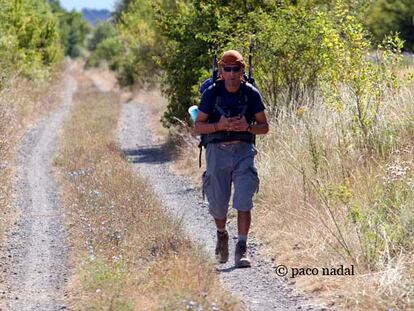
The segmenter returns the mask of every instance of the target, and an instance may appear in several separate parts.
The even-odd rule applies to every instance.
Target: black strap
[[[219,111],[220,113],[221,114],[226,117],[227,117],[227,115],[224,111],[219,105],[216,101],[215,108],[215,109]],[[217,97],[217,102],[219,98],[220,97]]]
[[[240,117],[244,116],[246,112],[247,108],[247,104],[245,105],[244,106],[241,113],[240,112]]]
[[[199,145],[199,168],[201,168],[201,164],[202,152],[202,147],[203,149],[202,145]]]

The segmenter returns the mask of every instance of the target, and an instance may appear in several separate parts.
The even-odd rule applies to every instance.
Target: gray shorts
[[[258,191],[259,183],[258,175],[254,163],[254,158],[257,153],[257,151],[253,144],[244,142],[236,144],[212,143],[207,145],[206,152],[206,157],[207,169],[203,174],[203,193],[207,198],[210,214],[216,219],[225,219],[227,216],[232,184],[234,185],[233,206],[237,211],[250,211],[253,207],[253,196]]]

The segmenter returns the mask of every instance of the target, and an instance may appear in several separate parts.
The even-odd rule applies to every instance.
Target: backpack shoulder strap
[[[242,116],[245,114],[248,107],[250,103],[249,101],[249,97],[251,93],[252,87],[252,85],[251,84],[247,82],[243,82],[241,86],[242,87],[241,92],[242,90],[242,99],[244,106],[241,113],[239,114]]]
[[[220,93],[220,84],[218,84],[223,82],[217,81],[214,84],[215,100],[215,104],[214,108],[222,115],[227,117],[227,113],[223,110],[221,106],[222,102],[222,97]]]

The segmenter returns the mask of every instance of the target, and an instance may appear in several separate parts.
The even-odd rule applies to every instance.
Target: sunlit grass
[[[220,287],[211,262],[204,255],[194,248],[184,236],[180,223],[166,215],[159,202],[145,181],[136,176],[115,143],[116,128],[121,108],[119,95],[115,93],[98,93],[95,88],[88,87],[80,89],[75,99],[75,103],[70,120],[66,123],[59,156],[55,160],[62,177],[62,196],[68,216],[67,220],[70,233],[70,240],[73,245],[72,261],[77,273],[70,279],[71,305],[75,310],[176,310],[186,308],[189,303],[200,306],[207,310],[216,304],[222,310],[234,310],[237,305],[234,299]]]
[[[351,116],[346,111],[339,113],[321,106],[307,111],[299,117],[286,117],[271,123],[271,133],[259,141],[258,167],[261,178],[261,192],[257,201],[256,225],[259,236],[265,241],[278,262],[295,267],[322,267],[354,264],[358,274],[354,277],[303,277],[296,280],[308,292],[315,293],[344,308],[379,309],[392,307],[401,310],[412,307],[414,295],[413,287],[414,213],[414,166],[412,88],[404,88],[398,96],[389,97],[370,136],[370,149],[363,148],[357,133],[353,132]]]

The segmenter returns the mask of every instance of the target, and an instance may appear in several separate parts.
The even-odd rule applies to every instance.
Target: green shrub
[[[150,1],[136,0],[123,0],[119,5],[117,12],[114,13],[117,22],[116,26],[120,37],[125,47],[125,53],[122,62],[119,63],[118,78],[122,85],[129,85],[135,83],[152,83],[158,80],[160,73],[160,67],[157,61],[165,51],[165,41],[160,31],[156,28],[154,11]]]
[[[0,61],[3,71],[3,79],[12,73],[17,72],[35,79],[41,79],[46,77],[49,69],[59,62],[62,56],[62,51],[60,43],[58,21],[55,15],[51,11],[47,2],[43,0],[19,1],[0,0],[1,11],[0,12]]]
[[[81,13],[73,11],[69,12],[62,8],[58,0],[49,0],[50,5],[54,14],[58,17],[61,42],[64,47],[64,51],[65,55],[75,58],[81,56],[83,49],[85,45],[85,38],[89,32],[90,28],[87,22],[83,18]]]
[[[254,37],[256,47],[253,59],[256,71],[255,76],[260,90],[270,111],[274,111],[276,116],[283,111],[292,111],[303,105],[321,104],[315,102],[314,94],[327,90],[331,91],[343,84],[353,80],[343,73],[359,71],[371,66],[370,62],[363,60],[369,50],[370,43],[366,32],[355,16],[358,1],[347,2],[339,0],[328,5],[317,1],[296,2],[282,1],[276,4],[266,1],[260,2],[182,1],[177,10],[172,12],[161,5],[157,6],[158,27],[167,40],[166,52],[160,57],[160,64],[165,73],[165,91],[170,100],[164,119],[166,125],[176,122],[176,118],[188,121],[187,108],[198,101],[197,86],[211,67],[212,45],[218,45],[221,51],[231,48],[239,49],[246,57],[251,37]],[[355,52],[359,55],[355,61],[351,57]]]
[[[65,55],[75,58],[81,56],[81,52],[85,45],[85,40],[86,36],[90,30],[89,26],[85,20],[83,20],[81,13],[75,12],[71,12],[63,14],[60,20],[62,31],[62,38],[65,49]]]
[[[109,65],[111,70],[118,70],[121,56],[124,56],[123,51],[124,53],[124,48],[122,43],[119,37],[108,37],[108,38],[98,43],[96,47],[90,55],[86,64],[89,67],[95,67],[99,66],[102,61],[106,61]]]
[[[410,0],[376,0],[378,1],[373,1],[368,10],[365,22],[370,30],[373,34],[374,38],[377,42],[382,42],[385,37],[398,32],[400,36],[405,42],[404,48],[409,51],[414,51],[414,29],[413,25],[414,7],[414,2]]]
[[[87,46],[88,46],[88,50],[93,51],[95,50],[100,43],[109,38],[115,37],[117,34],[115,27],[113,26],[111,22],[106,21],[102,21],[97,23],[96,27],[92,30],[91,38],[89,38]]]

